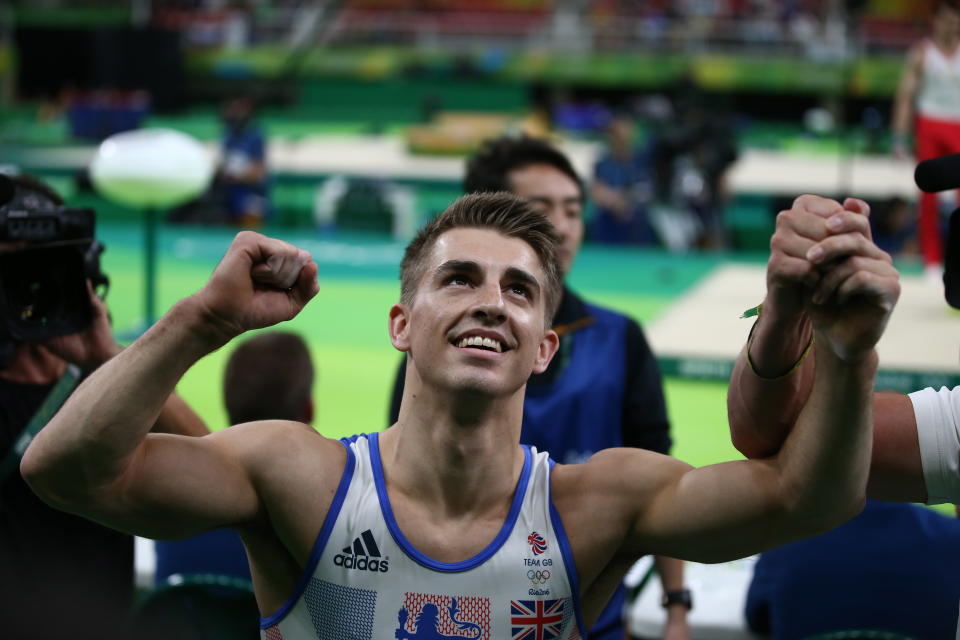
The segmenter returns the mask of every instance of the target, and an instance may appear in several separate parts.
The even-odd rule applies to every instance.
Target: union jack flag
[[[511,601],[511,626],[512,640],[552,640],[560,637],[563,631],[564,609],[565,599],[553,600],[527,600]]]

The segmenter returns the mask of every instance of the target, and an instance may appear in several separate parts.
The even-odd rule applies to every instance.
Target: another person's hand
[[[892,145],[891,152],[895,159],[906,161],[913,161],[914,157],[908,145],[904,136],[900,135],[894,135]]]
[[[43,344],[49,351],[67,362],[78,366],[85,371],[92,371],[118,353],[121,349],[114,339],[105,303],[95,294],[88,280],[87,287],[93,317],[91,326],[84,331],[50,339]]]
[[[237,235],[208,282],[195,296],[209,318],[228,339],[248,330],[266,327],[295,317],[318,291],[317,268],[309,253],[290,244],[249,231],[243,231]]]
[[[868,218],[870,209],[865,201],[848,197],[842,204],[830,199],[805,194],[795,200],[791,209],[782,211],[777,216],[776,229],[771,241],[771,253],[767,268],[767,294],[764,304],[764,313],[786,318],[799,316],[803,313],[808,292],[820,282],[821,271],[807,259],[807,253],[815,244],[833,233],[860,233],[868,240],[872,238]],[[837,230],[823,224],[834,215],[844,223]]]
[[[681,611],[678,611],[675,615],[672,611],[668,613],[668,618],[662,632],[662,640],[690,640],[691,635],[687,618],[687,612],[685,608],[680,607]]]

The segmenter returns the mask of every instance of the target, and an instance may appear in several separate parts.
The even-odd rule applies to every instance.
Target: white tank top
[[[266,640],[426,639],[433,640],[450,638],[548,640],[578,639],[584,635],[579,602],[578,579],[564,528],[550,499],[550,473],[553,463],[546,453],[524,446],[524,464],[507,518],[494,540],[474,557],[454,564],[436,561],[414,548],[397,525],[388,497],[380,458],[377,433],[343,441],[348,453],[345,470],[302,577],[291,599],[271,617],[261,619],[261,637]]]
[[[951,56],[947,55],[928,38],[923,42],[923,62],[922,75],[917,100],[917,114],[939,120],[960,121],[960,46]]]

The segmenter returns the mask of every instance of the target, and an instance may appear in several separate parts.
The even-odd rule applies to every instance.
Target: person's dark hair
[[[470,194],[457,199],[442,213],[421,229],[407,247],[400,268],[401,290],[401,303],[412,304],[419,282],[423,276],[429,254],[438,237],[450,230],[457,228],[470,228],[491,229],[505,236],[523,240],[532,248],[540,260],[546,279],[544,285],[545,321],[549,327],[560,300],[562,285],[561,271],[556,252],[559,241],[552,225],[546,217],[536,212],[522,199],[508,192]]]
[[[567,157],[545,140],[524,135],[519,137],[504,136],[487,140],[477,152],[468,160],[463,185],[464,193],[475,193],[511,191],[512,187],[509,183],[508,174],[512,171],[536,164],[544,164],[555,168],[569,177],[577,184],[582,199],[584,195],[583,184]]]
[[[301,337],[293,333],[278,331],[270,331],[255,336],[245,341],[233,351],[228,361],[223,381],[224,400],[231,424],[270,419],[277,419],[301,421],[309,417],[314,370],[307,345]]]
[[[960,13],[960,0],[938,0],[938,1],[934,10],[935,14],[941,12],[939,11],[948,10],[956,13]]]

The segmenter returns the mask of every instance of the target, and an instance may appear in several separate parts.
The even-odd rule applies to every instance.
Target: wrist
[[[223,346],[240,333],[235,327],[210,310],[196,294],[176,303],[161,322],[165,320],[174,326],[182,329],[187,333],[185,337],[193,349],[205,355]]]
[[[879,359],[875,346],[868,349],[849,350],[839,346],[835,346],[830,340],[828,336],[816,332],[815,340],[817,344],[816,353],[818,370],[822,368],[855,373],[872,376],[876,374],[879,367]]]
[[[775,379],[784,377],[796,371],[803,363],[810,351],[813,339],[812,325],[804,313],[787,316],[777,316],[775,312],[769,311],[765,304],[762,313],[751,330],[746,349],[746,356],[751,369],[758,377],[765,379]]]
[[[684,588],[683,589],[673,590],[664,592],[661,598],[661,606],[667,610],[669,615],[675,615],[677,611],[684,614],[693,608],[692,592],[688,589]]]
[[[681,604],[674,604],[669,606],[665,607],[666,619],[666,623],[668,626],[672,624],[687,624],[689,609],[685,606]]]

